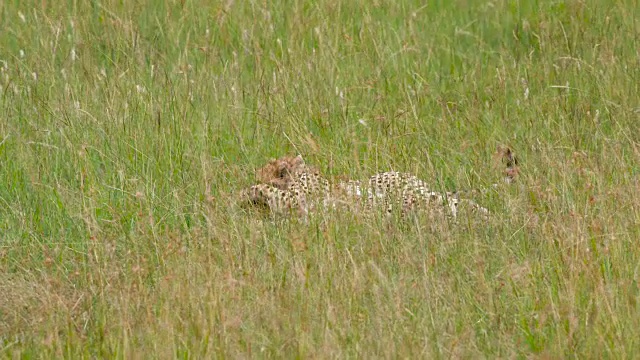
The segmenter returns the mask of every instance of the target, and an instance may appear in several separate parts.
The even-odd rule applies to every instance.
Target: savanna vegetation
[[[175,357],[426,358],[531,357],[636,358],[640,347],[640,99],[640,8],[635,0],[491,1],[280,0],[268,1],[41,1],[0,2],[0,353],[4,357],[71,357],[168,358]],[[493,154],[501,144],[515,149],[521,162],[518,182],[474,198],[493,212],[488,221],[447,221],[435,227],[422,217],[390,225],[381,218],[333,213],[279,221],[237,205],[235,194],[255,182],[254,171],[272,157],[298,153],[329,177],[363,178],[390,169],[412,172],[441,190],[488,188],[504,175]]]

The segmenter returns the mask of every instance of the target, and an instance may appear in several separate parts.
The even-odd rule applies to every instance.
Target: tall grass
[[[639,9],[635,1],[341,1],[155,1],[144,3],[109,1],[9,1],[0,3],[0,353],[7,357],[365,357],[636,357],[640,348],[640,246],[640,195]],[[254,182],[254,169],[271,157],[299,153],[329,176],[360,178],[389,169],[411,171],[440,189],[474,188],[494,183],[503,176],[491,157],[499,144],[508,144],[518,152],[522,167],[518,184],[477,199],[494,213],[488,222],[430,223],[425,219],[394,225],[356,214],[323,214],[303,223],[295,219],[274,222],[234,205],[234,193]]]

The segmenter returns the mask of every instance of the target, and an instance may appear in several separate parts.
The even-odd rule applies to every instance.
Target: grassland
[[[120,357],[124,358],[219,357],[426,357],[430,358],[525,357],[636,358],[640,356],[640,96],[640,10],[635,0],[497,1],[230,1],[218,3],[201,0],[135,2],[109,1],[5,1],[0,4],[0,354],[4,357]],[[423,220],[393,228],[373,218],[329,213],[309,220],[272,221],[234,205],[234,193],[254,182],[254,169],[271,157],[299,153],[329,176],[360,178],[388,168],[416,173],[439,189],[476,188],[495,183],[502,174],[491,158],[498,144],[509,144],[520,156],[521,174],[518,184],[476,199],[494,212],[488,223],[468,222],[432,226]]]

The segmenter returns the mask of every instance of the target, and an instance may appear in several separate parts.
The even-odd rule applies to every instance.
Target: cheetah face
[[[519,171],[518,160],[514,152],[509,147],[505,146],[499,146],[496,152],[496,156],[499,157],[502,162],[506,167],[504,171],[504,182],[508,184],[512,183],[517,179]]]

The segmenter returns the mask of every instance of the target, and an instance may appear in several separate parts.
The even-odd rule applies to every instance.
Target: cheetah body
[[[295,209],[300,214],[306,214],[316,208],[320,202],[324,208],[335,208],[341,205],[365,202],[364,207],[370,210],[382,206],[389,216],[396,205],[400,207],[403,215],[416,208],[442,209],[447,206],[452,217],[456,218],[459,203],[469,204],[473,210],[487,215],[489,211],[470,200],[461,199],[454,193],[442,193],[430,190],[426,182],[411,174],[391,171],[374,175],[365,183],[351,180],[338,182],[333,188],[327,179],[323,178],[317,169],[307,166],[301,156],[273,159],[256,173],[261,184],[255,185],[248,190],[247,195],[250,203],[266,205],[273,213],[289,212]]]

